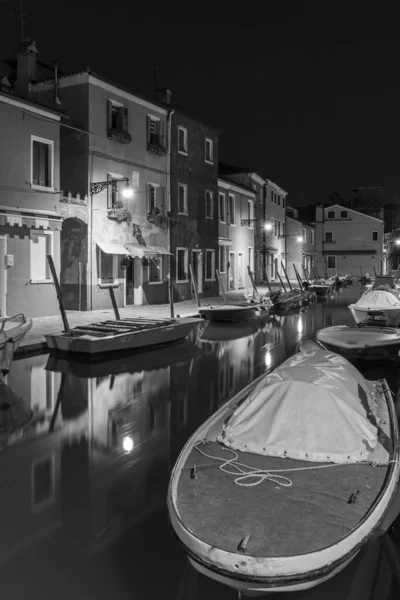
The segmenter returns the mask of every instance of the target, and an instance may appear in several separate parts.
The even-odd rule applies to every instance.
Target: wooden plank
[[[53,260],[52,256],[49,254],[47,257],[48,262],[52,276],[56,291],[57,297],[59,302],[59,306],[64,326],[64,329],[67,333],[70,329],[65,309],[64,305],[61,291],[58,279]]]
[[[116,300],[113,287],[111,286],[110,285],[109,290],[110,296],[116,319],[119,320],[120,320],[120,316],[116,301]]]

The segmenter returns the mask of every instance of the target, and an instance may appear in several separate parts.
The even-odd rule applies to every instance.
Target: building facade
[[[218,239],[219,249],[219,258],[218,262],[221,281],[224,290],[237,290],[250,287],[251,283],[248,274],[248,266],[253,274],[254,272],[255,220],[255,212],[256,192],[238,184],[219,178],[218,183],[218,203],[219,225]]]
[[[294,217],[298,213],[293,209],[292,210],[293,217],[286,215],[286,259],[286,271],[290,280],[296,281],[296,275],[293,265],[294,263],[297,270],[301,275],[303,260],[303,224]]]
[[[1,78],[0,97],[0,302],[0,316],[7,316],[23,312],[28,317],[36,317],[59,314],[58,302],[46,255],[51,255],[57,272],[60,268],[60,234],[62,219],[57,210],[60,194],[60,176],[59,161],[61,115],[59,111],[50,109],[34,101],[29,92],[29,81],[36,76],[35,65],[37,51],[33,42],[20,45],[12,76]]]
[[[336,205],[316,207],[316,263],[320,274],[324,273],[326,268],[329,276],[349,274],[355,276],[360,275],[360,269],[365,273],[373,274],[374,267],[377,274],[382,274],[383,267],[384,222],[380,219],[337,204]]]
[[[37,97],[46,103],[57,102],[69,116],[69,121],[62,127],[61,184],[65,198],[70,191],[73,197],[87,197],[87,203],[65,202],[60,204],[60,212],[65,217],[61,238],[61,286],[67,308],[85,310],[102,309],[110,306],[109,288],[113,287],[118,307],[168,302],[169,254],[169,227],[170,193],[168,171],[170,156],[170,109],[164,103],[152,101],[122,88],[87,70],[76,74],[63,76],[34,84],[33,89]],[[133,192],[133,197],[125,198],[126,187]]]
[[[178,111],[174,110],[172,114],[170,180],[171,189],[170,230],[171,276],[174,293],[174,299],[178,301],[193,298],[194,292],[191,275],[191,265],[200,297],[210,297],[218,295],[218,283],[215,272],[218,267],[218,131]]]

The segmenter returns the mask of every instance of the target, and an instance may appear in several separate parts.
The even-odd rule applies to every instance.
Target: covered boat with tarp
[[[355,304],[349,305],[349,308],[357,324],[369,321],[375,321],[383,326],[396,327],[400,324],[400,302],[399,293],[395,290],[388,287],[390,286],[379,286],[377,289],[367,290]]]
[[[199,428],[184,447],[172,472],[168,496],[168,506],[171,523],[193,566],[203,574],[237,589],[249,592],[296,590],[310,588],[332,577],[355,557],[364,543],[377,531],[394,496],[399,477],[399,435],[392,395],[385,381],[369,382],[347,360],[308,340],[297,353],[268,375],[259,378],[220,409]]]

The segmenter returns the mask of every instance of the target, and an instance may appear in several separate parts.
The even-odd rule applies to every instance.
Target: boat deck
[[[127,318],[119,320],[109,320],[75,327],[68,333],[71,335],[87,335],[89,334],[94,336],[115,335],[128,333],[138,331],[153,329],[158,327],[171,325],[177,323],[176,319],[156,319],[134,318]]]
[[[204,456],[193,448],[180,475],[176,504],[182,520],[192,533],[208,544],[230,552],[237,552],[240,542],[251,533],[245,554],[266,557],[292,556],[316,551],[333,544],[353,530],[372,506],[384,483],[389,466],[351,465],[339,465],[309,469],[322,464],[239,452],[238,462],[260,469],[307,469],[280,474],[292,480],[292,487],[283,487],[265,479],[261,484],[248,487],[236,485],[234,481],[236,476],[222,472],[219,468],[221,462]],[[211,441],[199,447],[207,454],[227,460],[235,456],[216,441]],[[356,503],[349,503],[350,496],[359,490]],[[197,465],[197,476],[193,476],[193,468]]]

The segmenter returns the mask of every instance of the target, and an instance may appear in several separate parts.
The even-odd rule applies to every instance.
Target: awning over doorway
[[[159,255],[172,255],[165,247],[159,246],[146,246],[139,244],[129,243],[125,243],[125,253],[129,254],[133,257],[137,257],[141,258],[146,257],[153,257]]]
[[[109,254],[128,255],[129,253],[125,247],[121,244],[104,242],[96,241],[97,244],[104,253]]]
[[[218,245],[223,246],[232,246],[232,240],[226,239],[219,239],[218,241]]]

